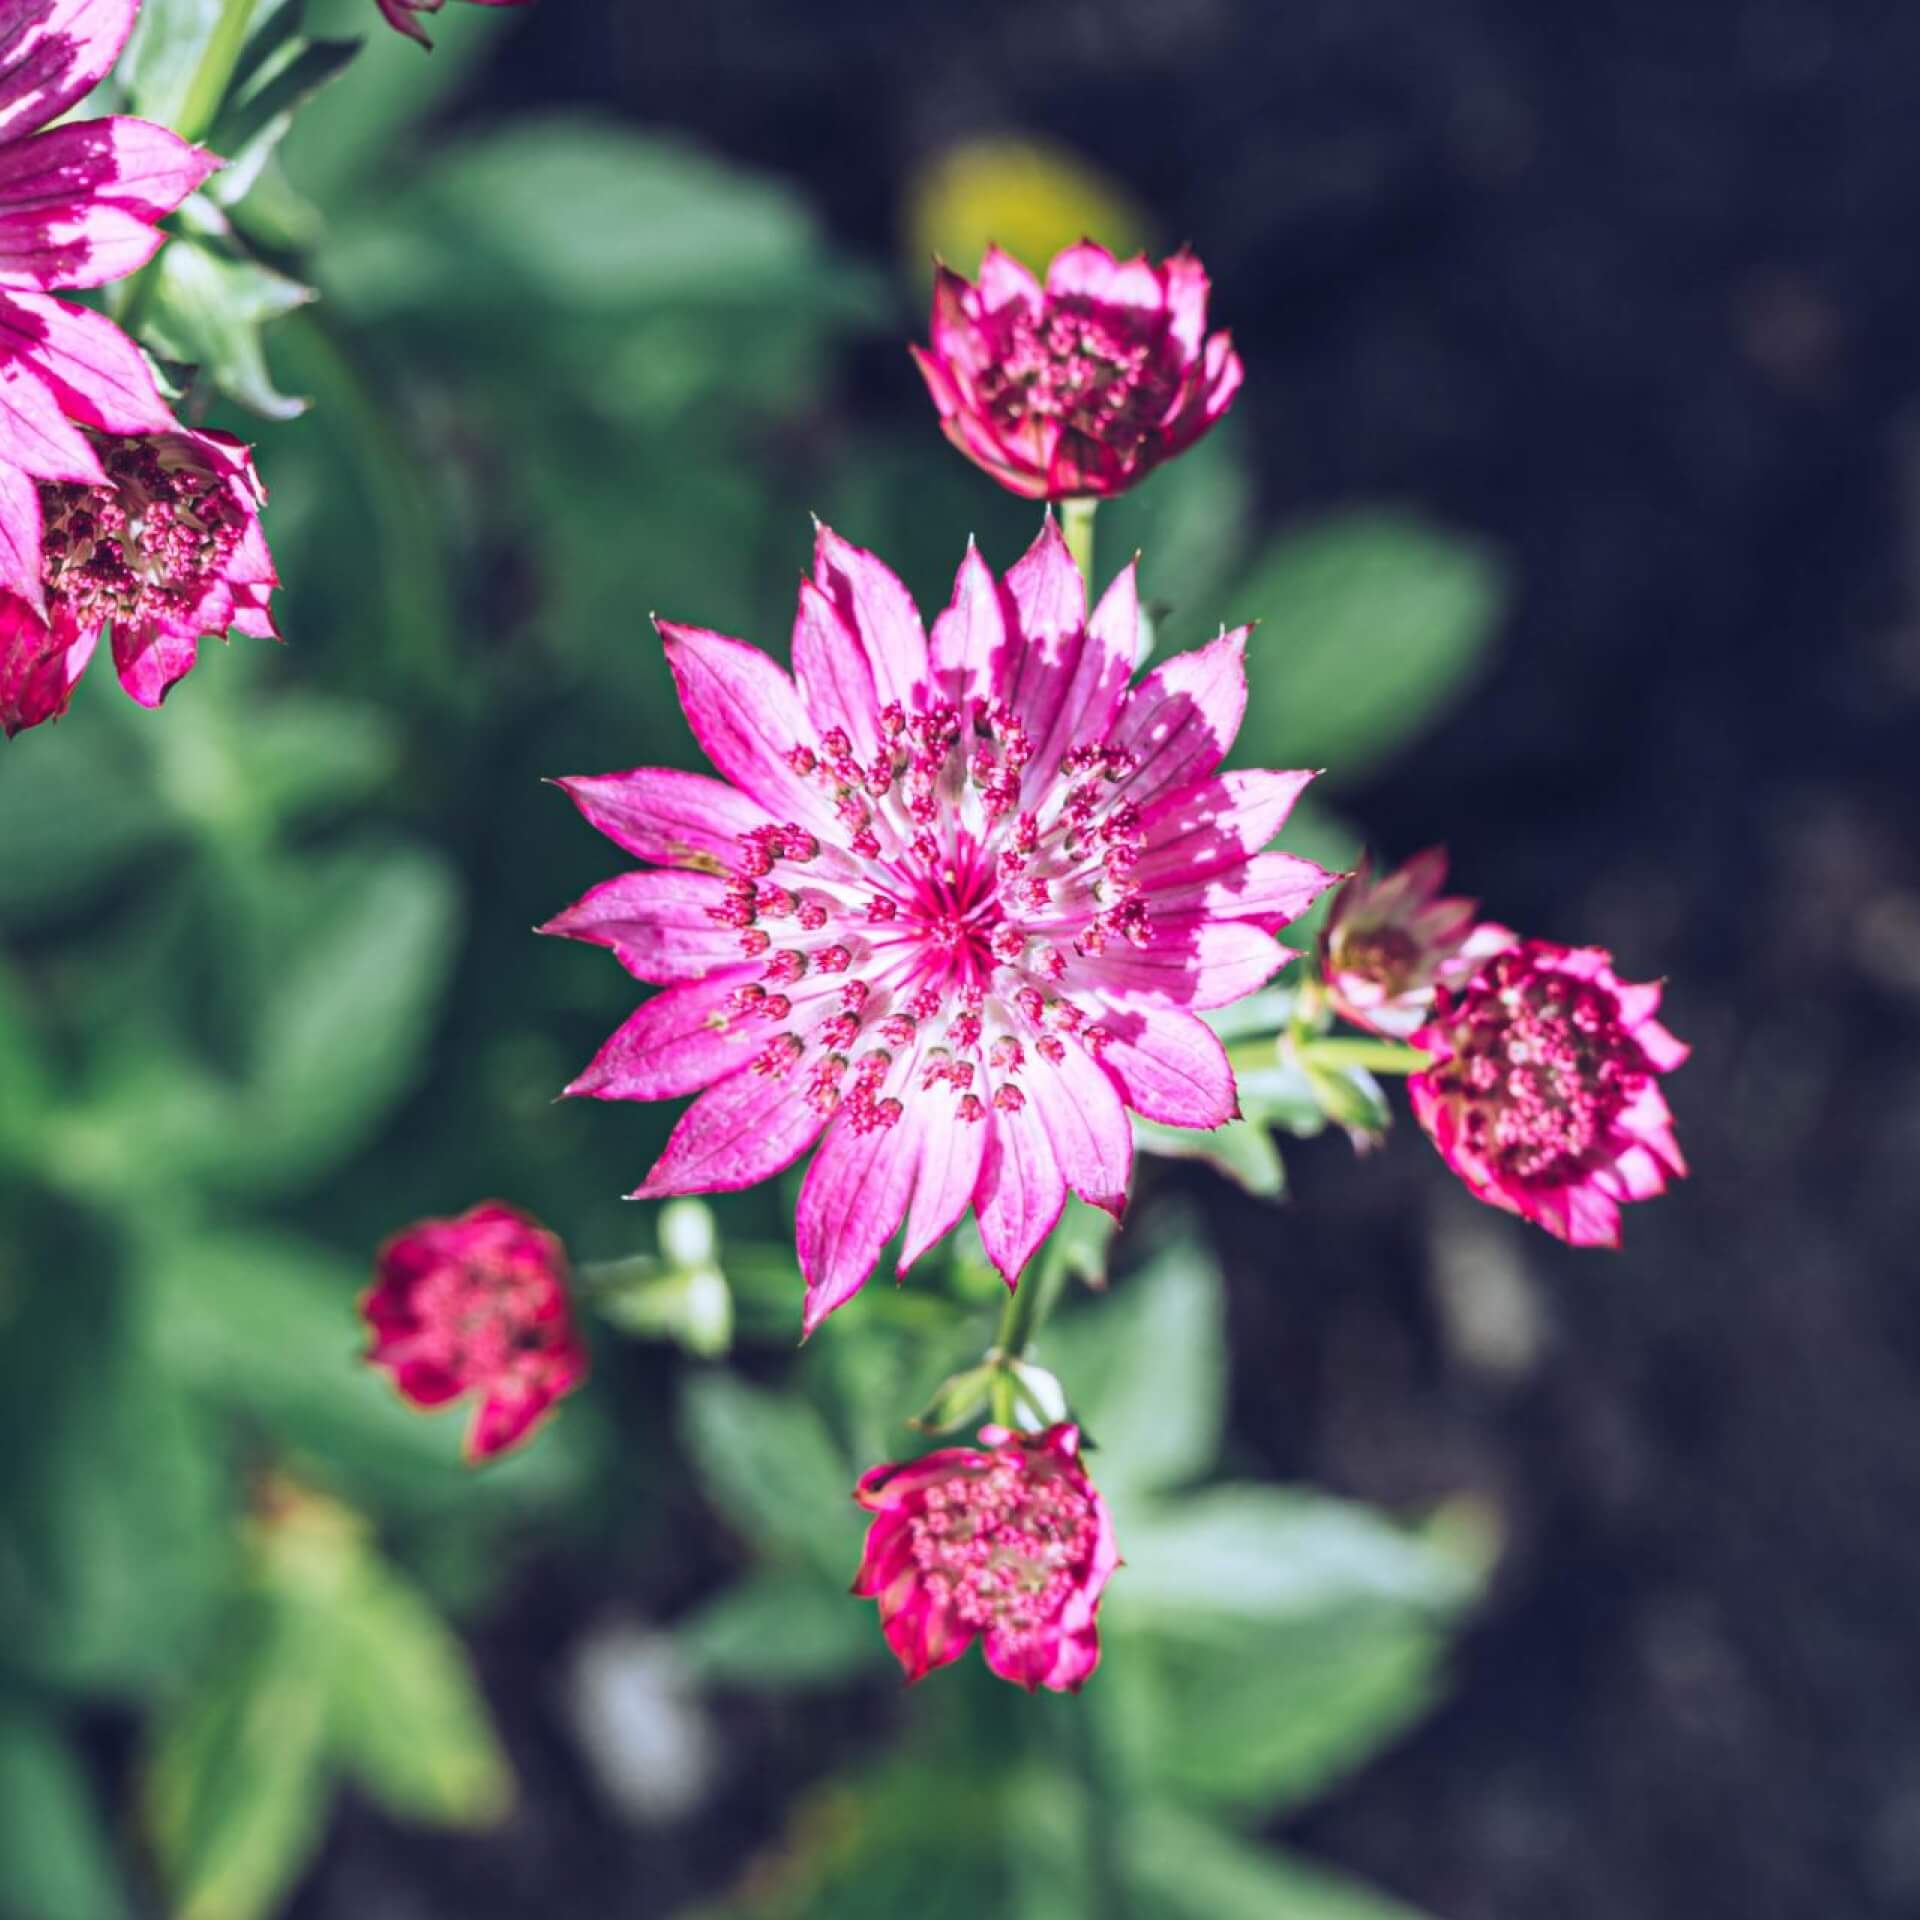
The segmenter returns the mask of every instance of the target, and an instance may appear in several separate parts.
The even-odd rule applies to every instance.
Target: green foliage
[[[314,297],[311,289],[257,261],[224,234],[185,233],[163,249],[151,268],[151,294],[141,325],[142,337],[162,359],[199,368],[218,392],[266,419],[285,420],[304,412],[308,401],[279,391],[268,368],[262,330],[266,324],[299,308]]]
[[[0,1914],[7,1920],[122,1920],[129,1910],[115,1872],[89,1784],[52,1717],[23,1703],[0,1701]]]

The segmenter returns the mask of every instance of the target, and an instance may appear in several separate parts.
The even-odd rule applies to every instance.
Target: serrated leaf
[[[695,1472],[717,1506],[749,1540],[767,1550],[812,1564],[831,1581],[850,1581],[858,1560],[859,1516],[851,1498],[855,1478],[816,1410],[800,1396],[750,1387],[729,1375],[713,1371],[689,1378],[681,1402],[681,1439]]]
[[[806,1572],[768,1571],[749,1576],[703,1606],[676,1629],[677,1644],[697,1676],[709,1684],[772,1691],[838,1685],[854,1674],[883,1669],[889,1659],[870,1606],[854,1599],[844,1588]]]
[[[26,1920],[120,1920],[129,1912],[110,1846],[87,1780],[55,1722],[21,1704],[0,1703],[0,1914]]]
[[[1248,655],[1249,705],[1231,762],[1242,765],[1325,767],[1331,779],[1351,778],[1433,723],[1464,690],[1492,640],[1507,595],[1502,572],[1486,547],[1402,514],[1375,511],[1349,514],[1279,541],[1232,600],[1232,616],[1260,620]]]
[[[153,265],[153,293],[138,327],[141,339],[164,359],[199,367],[219,391],[262,417],[284,421],[304,411],[307,401],[279,392],[270,376],[260,331],[264,324],[312,300],[314,291],[246,256],[235,241],[182,232],[164,247]]]

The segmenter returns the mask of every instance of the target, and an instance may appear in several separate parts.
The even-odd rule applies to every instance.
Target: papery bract
[[[1334,1009],[1345,1019],[1383,1036],[1405,1039],[1426,1020],[1438,984],[1464,985],[1487,956],[1513,943],[1515,936],[1504,927],[1477,921],[1477,902],[1461,897],[1439,897],[1448,866],[1445,850],[1434,846],[1384,875],[1375,876],[1367,855],[1333,898],[1320,943],[1321,975]]]
[[[368,1360],[390,1372],[403,1397],[425,1409],[470,1396],[477,1404],[465,1446],[470,1460],[481,1461],[522,1441],[552,1404],[584,1382],[589,1362],[569,1305],[567,1261],[562,1243],[530,1216],[498,1202],[484,1202],[455,1219],[424,1219],[391,1238],[379,1252],[375,1283],[362,1298],[362,1313],[373,1334]]]
[[[156,708],[174,683],[193,667],[200,638],[236,632],[275,638],[269,600],[277,579],[258,517],[265,498],[246,446],[226,434],[180,431],[146,436],[86,435],[104,473],[101,485],[43,481],[37,486],[44,523],[42,574],[45,615],[17,595],[0,591],[0,725],[9,735],[61,714],[104,629],[110,625],[115,666],[126,692],[142,705]]]
[[[651,867],[605,882],[544,930],[610,947],[635,976],[667,986],[617,1032],[568,1092],[644,1101],[699,1093],[637,1197],[743,1188],[781,1171],[821,1139],[800,1194],[797,1238],[809,1329],[862,1285],[903,1220],[902,1273],[972,1207],[989,1257],[1011,1285],[1060,1215],[1068,1192],[1117,1213],[1127,1192],[1132,1146],[1127,1107],[1168,1125],[1215,1128],[1239,1112],[1224,1048],[1198,1014],[1255,991],[1289,956],[1272,935],[1312,903],[1332,876],[1269,845],[1310,774],[1218,770],[1246,704],[1242,631],[1170,660],[1130,687],[1139,613],[1130,565],[1089,618],[1080,576],[1052,522],[1002,582],[971,549],[929,641],[906,589],[880,561],[822,529],[793,632],[794,680],[758,649],[696,628],[660,626],[691,728],[728,783],[659,768],[562,782],[591,823]]]
[[[1571,1244],[1618,1246],[1620,1205],[1656,1196],[1687,1170],[1657,1077],[1681,1065],[1690,1051],[1656,1019],[1662,986],[1621,982],[1605,952],[1528,939],[1490,957],[1464,987],[1438,987],[1430,1022],[1412,1036],[1413,1044],[1433,1055],[1432,1065],[1408,1081],[1414,1112],[1451,1168],[1480,1200],[1521,1215]]]
[[[52,297],[52,289],[102,286],[141,267],[162,243],[157,224],[221,163],[162,127],[122,115],[47,126],[81,100],[111,69],[134,21],[138,0],[0,0],[0,589],[44,615],[40,482],[101,486],[106,479],[87,429],[113,435],[158,434],[176,426],[136,345],[100,312]]]
[[[854,1498],[875,1516],[852,1592],[878,1601],[882,1629],[910,1682],[960,1657],[977,1638],[992,1672],[1029,1690],[1078,1691],[1099,1661],[1097,1615],[1104,1587],[1118,1560],[1110,1515],[1080,1462],[1078,1428],[1063,1422],[1034,1435],[991,1426],[979,1430],[980,1446],[941,1449],[909,1464],[877,1466],[862,1477]]]
[[[912,350],[951,442],[1004,486],[1030,499],[1105,498],[1124,492],[1157,465],[1193,444],[1225,414],[1242,381],[1242,368],[1226,333],[1205,334],[1209,283],[1198,259],[1182,251],[1155,268],[1143,257],[1122,262],[1092,242],[1082,242],[1054,258],[1043,286],[1022,264],[997,249],[988,249],[976,285],[944,266],[937,266],[929,348]]]
[[[428,48],[433,44],[416,16],[421,13],[438,13],[445,0],[377,0],[381,13],[390,26]],[[472,4],[500,7],[526,4],[528,0],[471,0]]]

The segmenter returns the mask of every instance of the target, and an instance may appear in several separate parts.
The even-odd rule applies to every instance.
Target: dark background
[[[1057,136],[1095,160],[1203,254],[1250,373],[1239,410],[1275,517],[1360,497],[1404,499],[1494,543],[1518,586],[1498,661],[1471,702],[1347,803],[1388,849],[1447,840],[1460,882],[1529,931],[1614,947],[1628,975],[1667,974],[1671,1023],[1697,1051],[1670,1091],[1696,1177],[1659,1206],[1633,1210],[1624,1256],[1575,1255],[1494,1221],[1505,1286],[1490,1329],[1446,1276],[1462,1241],[1483,1256],[1486,1225],[1412,1137],[1360,1166],[1336,1138],[1301,1148],[1285,1222],[1215,1192],[1233,1275],[1237,1429],[1267,1468],[1394,1504],[1471,1486],[1496,1494],[1512,1529],[1497,1598],[1463,1653],[1457,1695],[1419,1734],[1309,1817],[1298,1838],[1450,1920],[1897,1915],[1920,1909],[1920,1330],[1912,1249],[1920,1215],[1920,878],[1914,341],[1920,334],[1920,16],[1900,7],[1713,1],[1590,9],[1415,0],[800,5],[721,0],[697,8],[550,0],[472,97],[473,112],[584,100],[681,130],[802,184],[851,251],[886,255],[899,244],[898,182],[941,142],[1002,127]],[[901,416],[923,404],[903,354],[875,346],[848,370],[850,406]]]

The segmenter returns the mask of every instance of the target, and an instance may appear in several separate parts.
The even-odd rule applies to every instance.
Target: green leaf
[[[1483,660],[1506,601],[1502,571],[1485,548],[1405,515],[1374,511],[1349,514],[1280,541],[1232,601],[1235,615],[1261,621],[1249,649],[1249,706],[1233,758],[1242,765],[1326,767],[1333,778],[1351,778],[1433,723],[1464,690]]]
[[[1276,1198],[1285,1192],[1285,1166],[1267,1128],[1242,1119],[1211,1130],[1170,1127],[1135,1116],[1132,1121],[1136,1146],[1140,1151],[1160,1157],[1203,1160],[1255,1196]]]
[[[855,1600],[845,1589],[844,1578],[836,1587],[811,1574],[769,1570],[742,1580],[697,1611],[677,1628],[677,1643],[697,1676],[708,1684],[772,1691],[841,1685],[851,1676],[883,1669],[889,1660],[870,1604]]]
[[[1150,1808],[1122,1828],[1124,1871],[1138,1902],[1133,1920],[1421,1920],[1415,1910],[1325,1869],[1309,1866],[1276,1850],[1255,1845],[1218,1826],[1167,1808]]]
[[[261,1592],[223,1636],[221,1654],[180,1708],[158,1722],[144,1782],[145,1822],[178,1920],[268,1920],[318,1843],[330,1798],[325,1759],[332,1678],[331,1623],[323,1609],[287,1607]]]
[[[1220,1275],[1189,1221],[1145,1267],[1115,1284],[1109,1296],[1055,1319],[1035,1342],[1035,1352],[1065,1383],[1077,1413],[1099,1445],[1090,1467],[1109,1496],[1181,1485],[1207,1470],[1219,1450],[1225,1373]]]
[[[242,65],[206,143],[229,163],[203,189],[218,204],[231,210],[251,191],[267,161],[291,127],[297,112],[345,69],[362,48],[358,40],[321,41],[294,34],[257,37]]]
[[[714,1504],[747,1538],[764,1549],[813,1565],[831,1581],[849,1581],[858,1560],[859,1516],[851,1498],[855,1478],[816,1410],[798,1395],[749,1387],[726,1373],[708,1372],[688,1379],[681,1404],[681,1440],[693,1467]]]
[[[379,1802],[400,1818],[450,1827],[483,1827],[503,1817],[513,1798],[513,1778],[460,1642],[419,1594],[370,1556],[335,1604],[337,1675],[329,1724],[329,1747],[337,1761]]]
[[[235,241],[197,233],[180,233],[159,253],[153,267],[153,294],[137,327],[141,337],[162,359],[202,368],[220,392],[266,419],[286,420],[304,411],[307,401],[279,392],[269,372],[260,330],[267,322],[291,312],[314,297],[312,290],[248,257]]]
[[[112,77],[123,92],[131,109],[140,116],[169,125],[178,119],[193,79],[222,10],[222,0],[144,0]]]
[[[94,1804],[90,1786],[55,1723],[20,1703],[0,1703],[0,1914],[22,1920],[120,1920],[129,1912],[109,1843]]]

